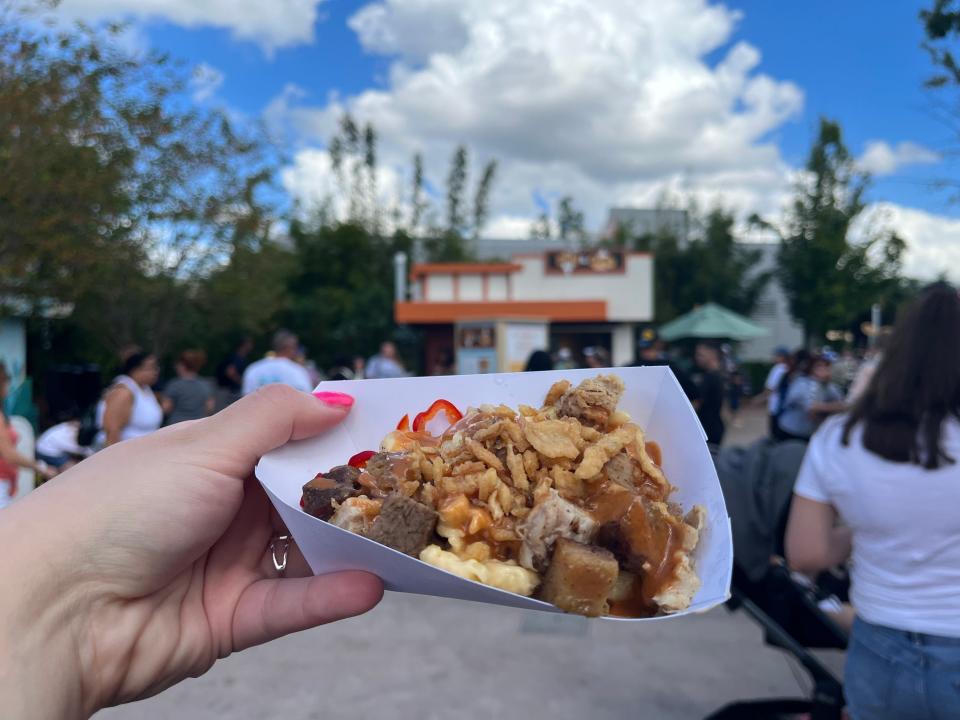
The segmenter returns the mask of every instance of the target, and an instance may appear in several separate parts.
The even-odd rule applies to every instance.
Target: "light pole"
[[[879,303],[874,303],[871,308],[871,325],[872,331],[868,339],[868,346],[871,348],[875,348],[877,343],[882,321],[881,306]]]
[[[397,251],[394,256],[395,284],[394,282],[395,292],[395,302],[406,302],[407,298],[407,254],[401,251]]]

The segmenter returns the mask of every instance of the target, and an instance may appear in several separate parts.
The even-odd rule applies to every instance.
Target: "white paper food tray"
[[[707,523],[694,554],[695,568],[703,583],[690,608],[667,618],[704,611],[728,600],[732,568],[732,543],[729,521],[717,475],[698,419],[671,371],[664,367],[602,369],[328,382],[321,383],[320,389],[352,394],[357,402],[343,423],[324,435],[290,443],[262,457],[255,472],[315,574],[360,569],[379,575],[388,590],[461,599],[559,613],[553,605],[467,580],[306,514],[299,507],[302,486],[318,473],[343,464],[356,452],[375,449],[405,413],[412,418],[440,397],[448,400],[462,410],[486,403],[540,407],[551,384],[563,378],[574,384],[601,373],[617,373],[627,386],[620,405],[662,450],[662,466],[667,479],[678,488],[672,498],[686,509],[697,503],[707,507]],[[663,619],[605,618],[610,620],[638,622]]]

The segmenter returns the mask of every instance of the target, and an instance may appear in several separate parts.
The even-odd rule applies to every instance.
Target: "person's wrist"
[[[0,695],[4,700],[4,714],[18,718],[87,718],[97,709],[81,666],[83,629],[89,616],[90,598],[80,585],[63,581],[72,571],[68,557],[70,545],[57,549],[55,519],[35,516],[38,505],[28,497],[0,513],[0,548],[28,548],[27,552],[6,552],[0,558],[0,575],[3,579],[4,590],[0,595]]]

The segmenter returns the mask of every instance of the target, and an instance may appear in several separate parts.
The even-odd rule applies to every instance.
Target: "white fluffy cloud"
[[[884,176],[893,174],[902,167],[913,165],[938,163],[941,159],[940,155],[935,152],[916,143],[905,141],[892,146],[885,141],[869,141],[866,145],[864,152],[857,160],[859,168],[876,176]]]
[[[323,210],[339,217],[346,217],[348,213],[348,200],[344,193],[338,192],[338,179],[332,167],[329,154],[323,150],[309,148],[296,153],[291,165],[281,171],[281,181],[286,189],[299,203],[302,210],[308,213]],[[392,229],[390,216],[394,208],[403,208],[404,203],[401,193],[401,180],[397,173],[388,167],[378,167],[376,175],[376,207],[388,210],[381,220],[388,229]],[[347,183],[353,175],[348,168],[344,173]]]
[[[209,100],[219,90],[223,83],[225,78],[224,74],[216,68],[206,63],[201,63],[194,70],[190,85],[194,101],[198,103],[203,103]]]
[[[589,229],[600,229],[611,205],[655,206],[658,202],[695,200],[702,208],[721,203],[744,214],[755,211],[774,219],[786,205],[799,171],[783,161],[772,135],[801,111],[804,93],[795,85],[758,72],[760,53],[745,41],[728,46],[739,14],[709,0],[528,0],[380,0],[364,7],[349,20],[365,51],[393,59],[383,85],[348,97],[310,98],[304,90],[289,85],[266,112],[272,123],[292,131],[303,147],[282,179],[293,196],[318,201],[331,188],[329,164],[316,148],[329,140],[344,109],[379,130],[381,164],[388,168],[395,187],[408,181],[411,155],[424,152],[428,179],[442,189],[452,149],[461,141],[470,147],[473,170],[491,157],[500,161],[485,235],[524,238],[539,210],[534,194],[552,203],[568,193],[585,212]],[[907,271],[932,278],[942,269],[960,267],[960,222],[888,203],[872,207],[864,222],[885,222],[908,239]],[[905,165],[936,162],[936,154],[912,142],[889,144],[877,141],[868,144],[859,163],[874,174],[888,174]],[[711,65],[705,57],[720,57]]]
[[[388,0],[363,7],[349,22],[367,51],[394,57],[386,87],[312,106],[290,89],[274,103],[270,111],[306,138],[319,143],[328,139],[342,110],[348,109],[361,121],[371,120],[380,133],[384,162],[407,168],[413,151],[425,152],[429,177],[441,185],[451,150],[458,143],[467,142],[478,162],[495,157],[501,163],[491,207],[494,218],[503,219],[490,230],[516,227],[505,219],[533,215],[532,191],[539,190],[546,198],[572,194],[594,228],[601,224],[608,205],[660,197],[666,189],[767,211],[778,208],[789,171],[768,135],[800,111],[804,97],[797,86],[758,73],[759,52],[743,41],[723,50],[714,67],[704,57],[727,44],[739,14],[704,0],[573,0],[564,3],[503,0]]]
[[[160,19],[186,27],[211,27],[228,29],[237,39],[255,42],[269,52],[281,47],[313,41],[313,28],[318,16],[318,7],[323,0],[190,0],[64,0],[57,11],[69,17],[91,20],[123,18],[148,21]]]
[[[887,227],[894,229],[908,241],[904,265],[905,274],[921,279],[932,280],[944,273],[954,282],[960,282],[960,219],[936,215],[919,209],[904,207],[890,202],[880,202],[872,205],[862,215],[853,231],[863,231],[868,228]]]
[[[433,0],[410,0],[402,5],[374,3],[364,7],[349,20],[349,25],[357,34],[364,48],[373,53],[397,55],[414,62],[426,61],[436,53],[455,52],[464,46],[469,38],[467,27],[459,13],[448,2],[448,7],[443,7]]]

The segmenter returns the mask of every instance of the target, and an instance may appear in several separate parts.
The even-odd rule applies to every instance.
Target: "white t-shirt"
[[[833,506],[853,532],[851,600],[859,616],[869,622],[901,630],[960,638],[960,455],[960,421],[946,420],[942,432],[942,449],[959,462],[928,471],[916,464],[890,462],[863,448],[861,427],[854,428],[847,448],[841,444],[844,416],[829,418],[811,440],[794,491],[797,495]]]
[[[366,377],[372,379],[395,378],[404,377],[406,374],[402,366],[395,360],[390,358],[386,358],[380,355],[377,355],[370,358],[366,365],[365,371]]]
[[[53,457],[64,455],[74,455],[83,456],[91,453],[91,449],[79,445],[77,441],[78,437],[79,421],[69,421],[54,425],[41,434],[36,443],[36,452]]]
[[[776,363],[770,370],[764,384],[765,389],[771,393],[768,399],[768,411],[770,415],[776,415],[779,410],[780,397],[779,388],[780,383],[787,370],[785,363]]]
[[[243,395],[250,394],[260,387],[269,384],[278,383],[288,385],[305,392],[311,392],[313,388],[309,374],[304,367],[287,358],[281,357],[268,357],[255,362],[248,366],[243,374],[242,387]]]

